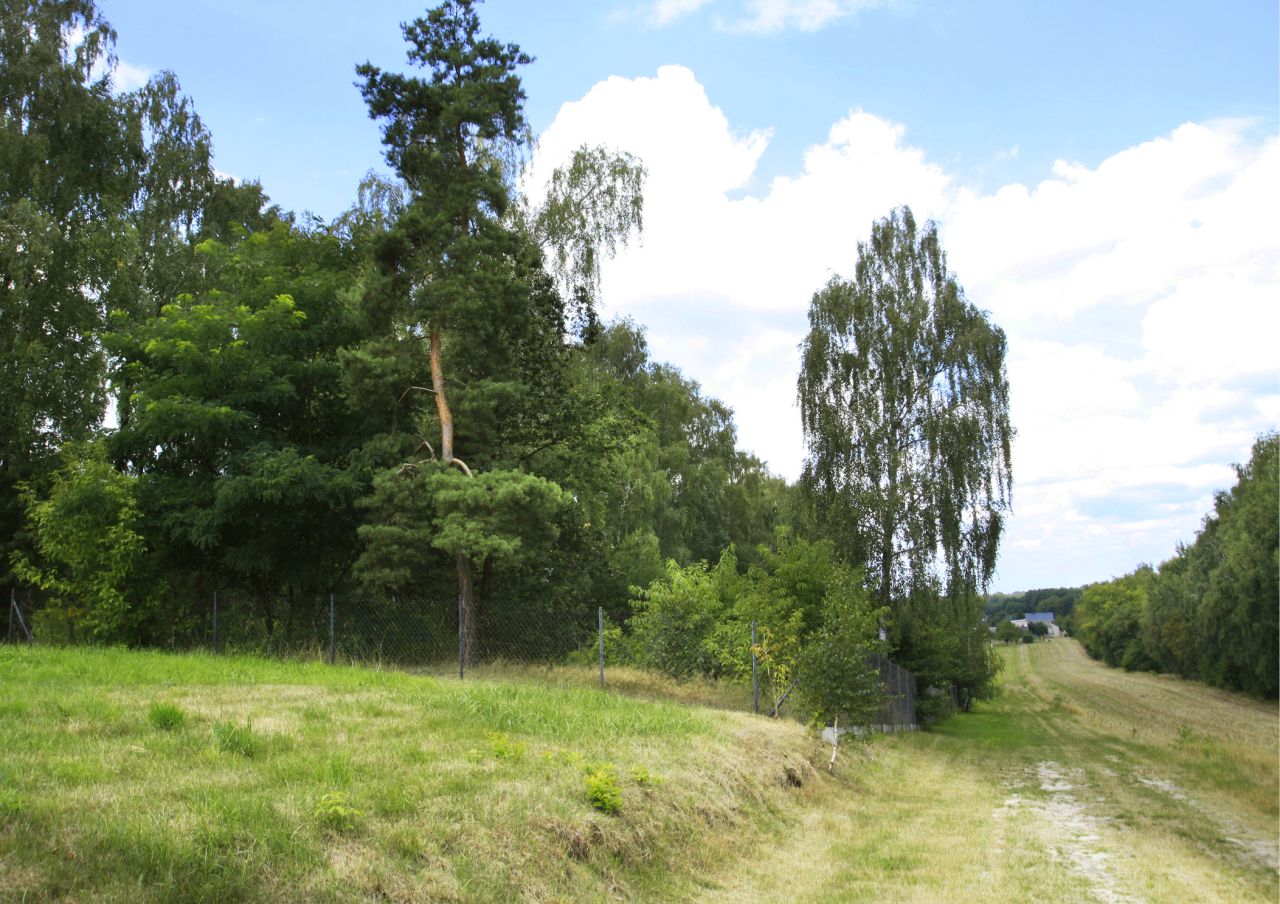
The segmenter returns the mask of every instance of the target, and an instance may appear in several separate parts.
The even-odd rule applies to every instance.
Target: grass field
[[[361,669],[236,657],[5,647],[0,652],[0,893],[4,900],[278,901],[671,899],[694,894],[701,874],[817,789],[791,788],[786,775],[810,776],[818,745],[799,725],[603,692],[553,672],[520,674],[521,680],[449,680]],[[661,682],[631,680],[631,692],[658,696]]]
[[[722,889],[707,896],[710,900],[807,901],[1026,901],[1275,902],[1279,896],[1277,845],[1280,789],[1280,726],[1276,706],[1167,676],[1124,673],[1090,660],[1073,640],[1002,648],[1001,696],[931,732],[880,739],[852,756],[842,768],[853,790],[825,798],[751,857],[754,867],[721,878]]]
[[[672,687],[649,675],[617,673],[618,691],[600,693],[585,671],[506,667],[463,681],[361,669],[232,657],[6,647],[0,655],[0,900],[271,901],[597,901],[1276,901],[1280,723],[1274,706],[1176,679],[1119,672],[1090,661],[1073,641],[1006,648],[1001,696],[931,732],[842,744],[833,776],[824,771],[829,752],[796,724],[657,700],[671,693],[689,702],[734,707],[738,692],[707,686]]]

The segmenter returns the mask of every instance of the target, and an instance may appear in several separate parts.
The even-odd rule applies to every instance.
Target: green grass
[[[238,657],[4,647],[0,656],[0,900],[209,901],[572,901],[623,900],[815,901],[1275,901],[1280,895],[1275,849],[1280,791],[1280,723],[1275,706],[1165,676],[1129,674],[1093,663],[1071,640],[1004,648],[1000,695],[931,732],[842,742],[833,776],[825,772],[830,751],[795,724],[684,704],[694,701],[733,708],[735,690],[708,685],[675,686],[637,671],[601,694],[590,671],[499,666],[466,680]]]
[[[817,744],[797,725],[606,692],[559,675],[520,681],[468,678],[466,682],[315,663],[95,649],[0,647],[0,822],[0,899],[117,901],[370,900],[511,901],[687,898],[698,893],[711,866],[794,811],[802,795],[779,780],[787,767],[811,775]]]
[[[849,788],[814,801],[797,830],[785,829],[746,856],[752,866],[740,873],[721,874],[712,900],[797,901],[1169,901],[1275,902],[1280,895],[1276,848],[1280,783],[1280,726],[1276,706],[1167,676],[1124,673],[1089,660],[1073,640],[1003,648],[999,696],[929,732],[883,738],[845,754],[842,771]]]

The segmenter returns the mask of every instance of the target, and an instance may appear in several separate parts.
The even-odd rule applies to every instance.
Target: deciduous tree
[[[875,600],[893,612],[892,629],[897,648],[910,650],[916,625],[948,625],[947,631],[969,634],[979,618],[976,594],[984,591],[993,572],[1011,490],[1009,403],[1004,333],[968,300],[948,267],[934,223],[918,226],[910,210],[902,207],[873,225],[870,240],[860,243],[853,279],[834,278],[812,299],[798,385],[802,424],[808,448],[802,479],[821,527],[854,563],[865,564]]]

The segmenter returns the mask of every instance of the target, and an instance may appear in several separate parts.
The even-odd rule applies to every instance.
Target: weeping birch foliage
[[[878,602],[900,612],[906,601],[943,596],[957,602],[985,590],[992,575],[1012,486],[1010,447],[1014,432],[1010,423],[1005,334],[968,300],[948,268],[933,222],[920,227],[905,206],[874,224],[869,241],[859,244],[854,279],[834,278],[812,298],[797,390],[808,451],[802,477],[821,527],[855,562],[866,565],[869,584]]]

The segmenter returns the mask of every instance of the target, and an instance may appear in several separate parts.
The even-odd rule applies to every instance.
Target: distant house
[[[1047,636],[1052,637],[1057,637],[1061,636],[1061,631],[1054,621],[1054,615],[1051,611],[1046,613],[1025,613],[1024,618],[1013,622],[1014,624],[1024,628],[1029,628],[1030,624],[1038,622],[1045,624],[1048,630]]]

